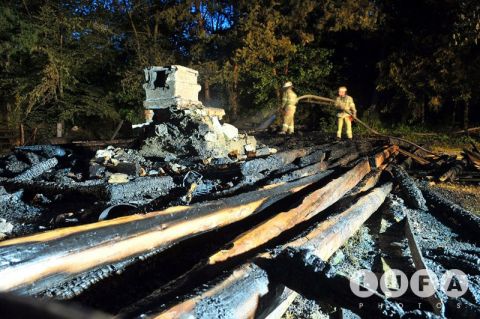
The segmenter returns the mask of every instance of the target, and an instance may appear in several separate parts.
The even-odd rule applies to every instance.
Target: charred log
[[[423,210],[427,210],[426,201],[421,192],[418,188],[415,183],[412,179],[404,170],[397,166],[398,167],[393,167],[393,173],[395,178],[399,185],[404,199],[409,206],[413,208]]]
[[[464,235],[479,243],[478,235],[480,232],[480,218],[469,211],[452,202],[435,192],[435,191],[424,185],[420,185],[421,190],[427,200],[428,205],[432,212],[436,213],[452,227]]]
[[[58,160],[55,158],[51,158],[45,161],[44,161],[32,166],[31,168],[20,174],[15,177],[14,180],[21,181],[28,181],[40,176],[47,171],[53,168],[58,164]]]

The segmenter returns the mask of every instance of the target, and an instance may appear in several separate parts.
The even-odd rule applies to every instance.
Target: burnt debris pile
[[[141,156],[141,150],[106,147],[88,155],[82,165],[76,151],[47,151],[48,147],[20,148],[2,159],[2,205],[9,213],[3,213],[0,225],[6,236],[19,237],[0,242],[0,291],[23,295],[76,301],[89,308],[125,317],[210,318],[220,313],[227,318],[249,318],[253,314],[263,317],[288,311],[290,316],[311,311],[323,312],[330,315],[354,313],[366,318],[455,317],[479,317],[478,301],[480,288],[480,246],[477,235],[480,230],[480,219],[469,211],[443,198],[430,187],[426,178],[422,182],[412,177],[402,164],[416,150],[377,139],[314,144],[320,137],[304,136],[290,139],[302,147],[215,165],[192,161],[192,166],[174,168],[167,161]],[[469,284],[465,294],[454,298],[440,289],[429,297],[417,296],[410,290],[399,296],[393,296],[378,288],[365,298],[354,294],[349,283],[359,269],[369,270],[379,279],[391,269],[400,269],[410,278],[418,270],[429,270],[439,278],[453,267],[464,272]],[[400,285],[395,276],[386,277],[385,286],[394,289]],[[21,237],[18,229],[35,235]],[[278,137],[270,137],[269,144],[274,145]]]
[[[366,318],[393,318],[480,317],[480,241],[480,217],[441,196],[429,185],[448,168],[459,178],[466,172],[454,167],[476,169],[476,150],[465,151],[465,160],[423,153],[409,145],[398,145],[386,139],[366,139],[324,142],[321,134],[282,137],[265,134],[262,139],[274,148],[267,147],[228,124],[220,123],[224,111],[205,107],[199,102],[195,71],[177,66],[146,69],[147,122],[135,126],[144,131],[145,138],[127,147],[101,144],[93,149],[91,143],[58,146],[42,145],[19,147],[0,159],[0,314],[9,317],[25,317],[61,308],[65,318],[81,318],[93,312],[71,308],[69,303],[48,307],[16,295],[74,301],[96,311],[95,316],[101,318],[117,315],[126,318],[279,318],[288,308],[289,316],[305,317],[306,308],[333,316],[351,316],[351,312]],[[399,295],[393,294],[402,283],[390,270],[399,269],[409,278],[418,271],[427,270],[439,278],[451,268],[462,270],[469,285],[462,295],[453,296],[440,288],[429,296],[416,294],[410,289]],[[386,278],[384,284],[373,290],[360,279],[355,285],[370,296],[362,297],[352,291],[351,282],[358,270],[370,270],[375,278]],[[433,275],[428,275],[422,284],[433,283]]]
[[[145,90],[146,123],[134,126],[143,130],[143,137],[128,148],[105,145],[92,153],[88,143],[56,146],[52,145],[38,145],[17,147],[12,154],[0,158],[1,198],[2,204],[0,237],[8,237],[22,235],[60,226],[79,224],[131,212],[134,208],[141,212],[146,205],[162,197],[147,209],[162,207],[169,203],[188,204],[195,196],[205,195],[214,190],[230,189],[241,177],[239,163],[251,158],[273,154],[277,150],[258,143],[254,137],[241,133],[232,125],[220,122],[225,113],[223,109],[205,107],[198,99],[197,71],[179,66],[152,67],[145,70],[146,77]],[[204,177],[204,171],[215,172],[215,167],[228,171],[228,166],[235,166],[229,174],[213,173]],[[162,200],[169,194],[171,198]]]
[[[144,126],[148,127],[146,137],[140,153],[145,156],[152,156],[172,160],[182,156],[188,156],[194,159],[209,161],[216,159],[244,159],[249,155],[255,155],[257,151],[257,143],[255,137],[239,133],[237,128],[230,124],[219,122],[225,114],[223,109],[205,107],[198,99],[199,86],[197,83],[198,71],[175,65],[168,67],[152,67],[145,70],[146,82],[144,86],[146,93],[146,99],[144,104],[150,116]],[[259,147],[259,153],[268,154],[269,150],[267,146]]]

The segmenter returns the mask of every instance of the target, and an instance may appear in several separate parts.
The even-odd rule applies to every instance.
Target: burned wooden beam
[[[354,196],[367,191],[371,189],[376,186],[381,176],[385,169],[389,166],[391,162],[391,157],[388,161],[376,168],[366,175],[362,181],[351,190],[348,194],[350,196]]]
[[[399,153],[405,156],[410,158],[416,162],[421,165],[427,165],[431,163],[430,161],[426,159],[415,154],[411,153],[407,151],[402,148],[399,148]]]
[[[397,145],[393,145],[386,147],[381,151],[375,154],[371,165],[372,167],[377,168],[384,164],[384,163],[388,158],[396,156],[398,154],[399,148]]]
[[[470,151],[466,149],[464,149],[464,152],[466,156],[468,159],[476,169],[480,170],[480,154],[476,152]]]
[[[47,171],[55,167],[58,163],[58,159],[54,157],[47,160],[41,162],[32,166],[32,167],[28,169],[24,172],[16,176],[13,180],[18,181],[31,181],[31,180],[40,176]]]
[[[472,239],[478,243],[479,241],[478,234],[480,234],[480,218],[471,212],[450,201],[425,185],[418,185],[427,201],[428,206],[430,210],[442,218],[453,228],[460,232],[464,236],[466,236]]]
[[[136,215],[85,225],[55,230],[23,238],[12,239],[0,243],[0,277],[5,278],[0,283],[0,291],[13,291],[30,294],[38,292],[50,286],[60,284],[77,275],[103,265],[119,262],[154,250],[161,251],[180,241],[214,229],[236,222],[261,211],[276,202],[320,180],[322,176],[311,176],[295,182],[277,185],[270,185],[262,189],[221,200],[202,203],[188,207],[184,206],[172,207],[165,210],[142,215]]]
[[[56,145],[26,145],[28,146],[23,146],[15,147],[16,152],[17,151],[28,152],[32,152],[36,153],[41,154],[49,158],[54,157],[62,157],[68,154],[69,151],[60,146]]]
[[[326,170],[328,166],[326,162],[321,161],[321,162],[307,166],[301,168],[287,173],[281,176],[267,181],[267,184],[274,184],[276,183],[287,182],[301,178],[322,172],[324,172],[325,176],[332,173],[334,170]]]
[[[47,195],[58,195],[87,196],[108,202],[123,201],[128,201],[134,199],[140,199],[145,196],[155,198],[167,194],[175,185],[171,176],[162,176],[160,177],[139,177],[132,181],[122,184],[109,184],[99,180],[94,180],[78,183],[72,181],[71,183],[60,183],[40,181],[35,181],[20,179],[1,179],[0,183],[10,189],[23,189],[30,192]]]
[[[427,210],[426,201],[421,192],[415,183],[409,175],[401,168],[395,165],[392,170],[395,178],[399,185],[404,199],[407,204],[411,207],[417,209],[423,210]]]
[[[308,250],[289,247],[283,251],[275,260],[275,263],[266,266],[269,270],[267,271],[272,281],[282,283],[306,298],[318,301],[324,304],[327,303],[333,306],[349,309],[362,317],[367,318],[371,317],[380,318],[401,318],[404,312],[400,305],[393,301],[388,300],[385,296],[373,291],[366,287],[359,284],[363,290],[372,292],[371,296],[367,298],[360,297],[353,294],[350,285],[350,279],[343,275],[337,273],[323,260]]]
[[[254,159],[246,162],[241,165],[241,173],[245,176],[251,176],[259,174],[267,175],[271,172],[275,170],[279,169],[288,164],[310,153],[312,149],[304,149],[300,149],[282,152],[263,158]]]
[[[292,276],[277,276],[268,272],[276,268],[274,262],[282,261],[277,255],[263,254],[261,258],[245,264],[237,268],[231,273],[208,289],[164,311],[158,308],[136,309],[126,315],[138,315],[143,314],[147,317],[164,318],[182,318],[191,315],[197,318],[207,318],[209,314],[220,313],[226,314],[225,318],[249,318],[253,314],[257,313],[259,302],[270,291],[274,290],[284,280],[298,289],[303,289],[291,281]],[[391,184],[387,184],[374,190],[360,199],[346,211],[326,221],[321,223],[310,232],[289,244],[284,245],[280,250],[284,251],[291,248],[306,251],[310,254],[315,256],[315,261],[320,260],[325,261],[354,234],[367,218],[378,209],[391,189]],[[310,281],[304,289],[311,288],[315,291],[322,290],[328,292],[331,287],[324,285],[314,288],[318,281]],[[272,267],[265,267],[265,262],[271,262]],[[287,263],[281,267],[294,267]],[[280,281],[271,281],[275,278]]]

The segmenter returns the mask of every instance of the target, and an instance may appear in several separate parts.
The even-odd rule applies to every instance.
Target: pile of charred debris
[[[433,318],[437,317],[478,318],[480,314],[480,219],[469,211],[445,199],[430,188],[427,176],[443,176],[461,164],[464,171],[475,164],[476,153],[464,160],[429,155],[418,149],[386,139],[366,139],[333,142],[318,134],[287,137],[260,135],[265,144],[227,124],[221,124],[222,110],[203,107],[195,98],[177,93],[186,87],[188,92],[195,89],[196,73],[192,70],[174,66],[146,69],[147,108],[154,109],[153,117],[137,127],[144,130],[144,136],[127,147],[109,146],[94,149],[88,144],[23,146],[0,159],[0,229],[3,239],[0,243],[0,312],[6,316],[41,316],[51,318],[107,318],[114,315],[127,318],[281,318],[286,311],[290,317],[338,316],[374,318]],[[378,288],[369,298],[361,298],[352,293],[349,280],[358,269],[369,269],[379,277],[389,269],[399,269],[410,275],[421,269],[428,269],[440,277],[447,269],[461,269],[467,276],[469,285],[466,293],[457,298],[450,297],[440,289],[430,296],[421,298],[409,291],[400,297],[387,296]],[[421,179],[413,179],[409,171],[425,171]],[[191,79],[180,84],[177,77]],[[395,276],[389,284],[395,287]],[[34,296],[35,300],[20,296]]]

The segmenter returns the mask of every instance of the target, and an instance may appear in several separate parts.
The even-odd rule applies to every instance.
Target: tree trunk
[[[452,119],[451,117],[452,123],[451,122],[453,128],[454,127],[455,127],[456,118],[456,114],[457,104],[455,101],[453,104]]]
[[[232,117],[235,119],[238,115],[239,110],[238,99],[238,84],[239,68],[237,63],[234,63],[233,70],[233,81],[231,85],[228,89],[229,93],[229,100],[231,111]]]
[[[204,20],[202,16],[201,9],[201,0],[195,0],[195,7],[198,18],[197,20],[198,22],[198,34],[201,35],[204,29]]]
[[[20,125],[20,134],[19,141],[20,145],[24,145],[25,143],[25,138],[24,125],[22,122]]]
[[[206,78],[204,81],[204,95],[205,101],[206,103],[210,101],[211,99],[210,95],[210,91],[209,80]]]
[[[465,130],[467,135],[468,135],[469,117],[469,103],[467,102],[465,102],[464,111],[463,123],[463,127]]]

